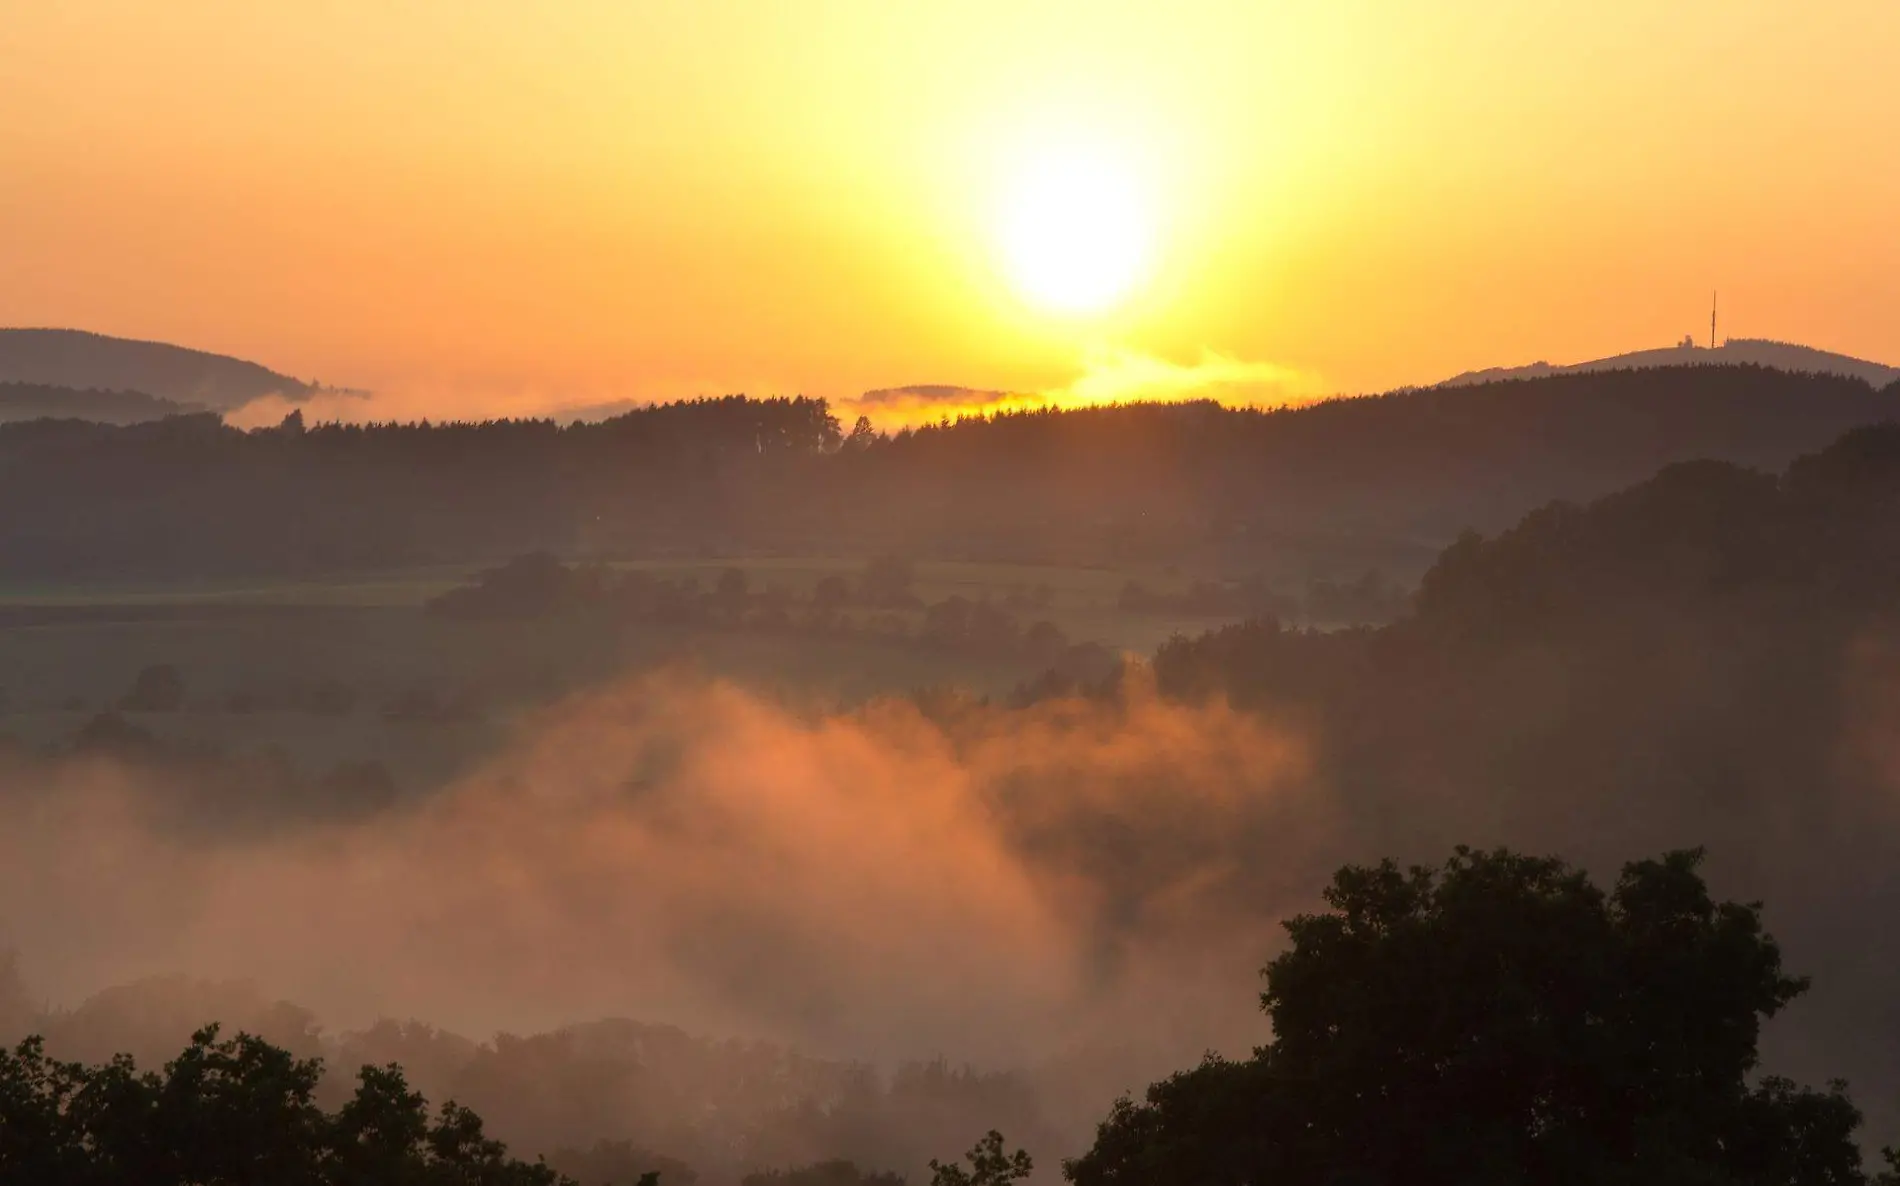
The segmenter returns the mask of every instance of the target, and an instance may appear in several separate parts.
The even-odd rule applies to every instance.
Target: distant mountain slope
[[[70,329],[0,329],[0,381],[106,391],[133,391],[220,411],[231,410],[261,396],[275,394],[298,398],[309,395],[315,387],[252,362],[162,343],[130,340]]]
[[[1443,382],[1437,386],[1460,386],[1499,381],[1545,377],[1562,374],[1659,367],[1732,364],[1754,364],[1792,373],[1832,374],[1861,379],[1878,388],[1900,379],[1900,368],[1806,346],[1761,339],[1731,339],[1713,350],[1686,341],[1679,346],[1637,351],[1574,364],[1554,365],[1541,361],[1528,366],[1509,368],[1502,367],[1466,372]]]
[[[0,424],[43,419],[75,419],[107,424],[122,425],[158,420],[164,417],[206,411],[202,405],[183,403],[134,391],[84,390],[33,383],[0,382]]]

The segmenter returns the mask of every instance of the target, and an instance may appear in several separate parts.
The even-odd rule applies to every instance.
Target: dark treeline
[[[140,1072],[126,1055],[95,1066],[49,1058],[36,1037],[0,1054],[0,1181],[38,1186],[106,1186],[123,1182],[170,1186],[247,1183],[321,1186],[574,1186],[544,1163],[510,1158],[505,1145],[488,1137],[477,1113],[448,1101],[432,1116],[424,1096],[411,1090],[399,1067],[362,1067],[354,1094],[332,1114],[315,1099],[323,1070],[320,1060],[302,1059],[251,1034],[220,1041],[216,1025],[195,1033],[191,1045],[157,1071]]]
[[[0,422],[64,419],[119,425],[150,421],[201,411],[199,407],[134,391],[88,389],[82,390],[28,383],[0,382]]]
[[[1072,669],[1100,669],[1113,664],[1111,655],[1098,644],[1072,644],[1060,628],[1039,613],[1048,609],[1054,595],[1047,586],[1013,588],[997,598],[951,595],[927,604],[915,591],[914,566],[899,557],[874,557],[853,580],[839,573],[826,576],[803,594],[770,582],[758,588],[741,568],[726,567],[710,587],[691,576],[678,579],[657,577],[637,569],[617,570],[600,564],[566,565],[549,552],[521,556],[427,602],[427,612],[455,620],[519,620],[561,615],[587,615],[606,621],[644,621],[664,625],[871,639],[990,657],[1016,657]]]
[[[732,493],[791,482],[792,471],[836,450],[841,436],[822,401],[731,398],[649,408],[600,424],[559,427],[549,421],[500,421],[475,424],[324,425],[306,430],[295,412],[279,428],[242,433],[209,414],[120,427],[54,420],[0,427],[0,490],[58,511],[32,511],[14,499],[0,520],[1,564],[10,575],[293,573],[488,558],[548,547],[574,551],[628,531],[655,547],[682,547],[690,540],[714,540]]]
[[[1468,526],[1496,528],[1552,497],[1580,497],[1635,480],[1672,461],[1709,456],[1769,467],[1890,413],[1894,397],[1856,380],[1738,366],[1575,375],[1343,400],[1272,412],[1183,403],[1003,415],[880,436],[864,425],[845,433],[823,400],[715,398],[641,409],[602,423],[560,426],[550,421],[305,427],[296,415],[277,428],[242,433],[207,415],[119,427],[48,420],[0,427],[0,570],[10,576],[307,572],[437,562],[483,562],[542,549],[584,555],[739,554],[749,551],[848,552],[1055,562],[1206,561],[1245,571],[1272,549],[1298,548],[1359,572],[1366,549],[1427,548]]]
[[[1160,592],[1132,580],[1125,584],[1116,603],[1125,612],[1220,617],[1302,619],[1323,625],[1383,623],[1401,615],[1407,607],[1408,593],[1377,570],[1367,570],[1354,579],[1310,578],[1303,597],[1279,591],[1257,577],[1224,583],[1198,579],[1179,592]]]
[[[0,1120],[21,1104],[20,1064],[5,1064],[4,1049],[28,1033],[42,1037],[35,1056],[95,1065],[121,1055],[140,1066],[160,1066],[212,1015],[307,1067],[319,1062],[327,1070],[310,1081],[306,1101],[317,1108],[346,1109],[363,1088],[357,1068],[400,1067],[406,1089],[485,1120],[486,1132],[588,1186],[633,1183],[657,1172],[663,1186],[900,1186],[907,1174],[916,1180],[931,1159],[995,1124],[1043,1148],[1054,1141],[1029,1077],[1021,1072],[983,1072],[938,1061],[903,1063],[886,1072],[866,1064],[814,1058],[773,1043],[699,1038],[672,1026],[608,1020],[479,1042],[420,1022],[382,1021],[364,1031],[327,1035],[304,1008],[261,998],[245,986],[158,979],[101,992],[73,1010],[41,1011],[22,986],[10,960],[0,956]],[[7,1139],[0,1130],[0,1182],[10,1182]],[[390,1086],[379,1080],[368,1083],[374,1093]]]

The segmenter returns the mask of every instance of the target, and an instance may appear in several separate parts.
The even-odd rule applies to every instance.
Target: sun
[[[1005,265],[1014,286],[1026,300],[1053,313],[1078,314],[1102,312],[1128,297],[1148,266],[1152,242],[1152,220],[1135,173],[1109,153],[1074,148],[1040,152],[1028,160],[1007,188],[1002,201],[1000,236]]]

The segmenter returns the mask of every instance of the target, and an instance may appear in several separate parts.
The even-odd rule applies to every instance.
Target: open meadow
[[[424,787],[448,779],[500,743],[520,716],[578,689],[665,665],[682,665],[819,709],[849,708],[873,697],[953,688],[977,697],[1004,698],[1047,666],[1047,656],[945,646],[847,628],[823,633],[719,621],[662,621],[590,613],[562,613],[518,619],[460,619],[427,612],[428,602],[473,578],[480,569],[438,567],[294,581],[127,585],[14,586],[0,590],[0,732],[35,749],[67,747],[99,714],[113,712],[166,743],[229,754],[270,754],[312,774],[346,762],[380,762],[401,789]],[[1169,573],[962,563],[915,564],[910,596],[922,607],[956,597],[983,603],[1014,598],[1073,642],[1097,643],[1105,652],[1146,654],[1175,631],[1197,632],[1227,620],[1221,616],[1127,611],[1117,601],[1130,579],[1162,592],[1187,586]],[[607,569],[706,590],[736,569],[759,594],[804,599],[827,577],[855,581],[865,562],[838,557],[622,562]],[[182,686],[176,703],[155,709],[129,696],[142,670],[173,668]],[[921,619],[920,610],[889,615],[903,621]]]

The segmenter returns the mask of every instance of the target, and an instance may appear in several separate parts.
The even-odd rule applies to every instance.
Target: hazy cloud
[[[1206,349],[1196,361],[1184,363],[1121,346],[1093,347],[1082,356],[1077,376],[1065,385],[1038,392],[1012,392],[944,384],[926,384],[875,390],[839,404],[841,419],[867,414],[880,429],[890,430],[962,416],[1054,408],[1073,408],[1148,401],[1213,400],[1229,406],[1282,407],[1314,402],[1325,394],[1318,375],[1275,363],[1244,360]]]
[[[979,405],[1010,397],[1008,392],[942,384],[921,384],[868,391],[851,401],[862,408],[909,408],[934,405],[960,407]]]
[[[511,418],[553,419],[562,422],[603,420],[644,405],[647,401],[553,394],[539,391],[481,390],[459,387],[416,385],[374,391],[322,390],[293,400],[276,394],[257,398],[224,415],[227,424],[246,429],[276,425],[293,410],[301,410],[306,423],[344,422],[349,423],[432,420],[481,420]]]
[[[938,1054],[1009,1064],[1097,1045],[1155,1052],[1151,1072],[1216,1045],[1241,1050],[1261,1035],[1247,983],[1278,935],[1271,923],[1320,885],[1329,809],[1307,780],[1301,746],[1265,722],[1217,708],[1186,708],[1141,695],[1125,707],[1059,701],[1019,715],[982,710],[947,726],[898,701],[843,715],[798,713],[735,686],[676,674],[632,679],[548,710],[478,773],[404,807],[358,823],[295,823],[267,836],[213,838],[161,824],[162,809],[125,769],[106,762],[63,762],[39,787],[11,787],[0,803],[0,946],[17,945],[31,981],[62,1001],[135,977],[168,974],[250,979],[338,1024],[416,1015],[474,1033],[620,1014],[795,1042],[814,1050],[871,1057]]]
[[[1231,406],[1276,407],[1312,402],[1323,394],[1318,375],[1274,363],[1244,360],[1204,348],[1198,360],[1187,364],[1121,347],[1103,347],[1085,354],[1082,373],[1065,388],[1049,393],[1049,399],[1061,406],[1084,406],[1143,400],[1212,399]]]

